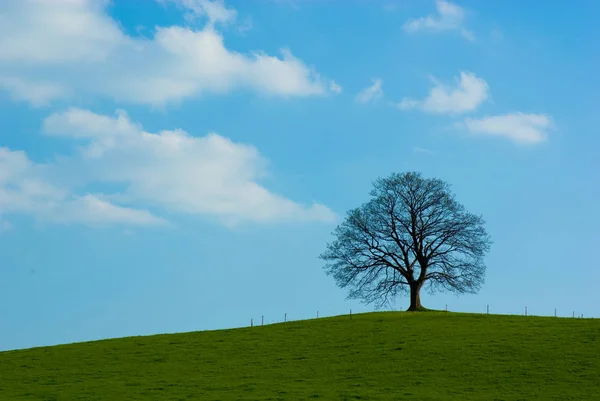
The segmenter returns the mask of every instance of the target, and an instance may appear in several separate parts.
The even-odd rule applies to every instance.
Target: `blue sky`
[[[478,295],[422,294],[425,307],[474,312],[523,313],[526,305],[530,314],[600,316],[600,271],[594,253],[600,245],[599,173],[600,29],[596,23],[600,3],[593,1],[564,2],[478,1],[338,1],[268,0],[213,2],[207,0],[107,1],[77,0],[0,1],[0,350],[123,336],[236,327],[265,318],[265,322],[307,318],[373,309],[347,297],[323,271],[319,256],[346,211],[366,201],[374,178],[412,169],[448,181],[459,199],[471,212],[483,215],[494,243],[487,259],[486,283]],[[399,298],[396,307],[406,309],[409,300]]]

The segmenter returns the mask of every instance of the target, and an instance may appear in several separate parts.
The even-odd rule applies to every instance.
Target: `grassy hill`
[[[445,313],[419,313],[385,312],[326,318],[239,329],[126,338],[5,352],[0,353],[0,400],[111,400],[352,400],[600,400],[600,320]]]

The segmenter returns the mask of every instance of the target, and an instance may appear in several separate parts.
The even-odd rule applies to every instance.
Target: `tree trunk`
[[[407,311],[417,311],[426,309],[421,305],[420,295],[420,291],[423,283],[417,281],[410,284],[410,305]]]

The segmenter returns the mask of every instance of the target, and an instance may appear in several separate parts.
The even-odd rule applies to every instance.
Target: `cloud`
[[[342,92],[342,87],[336,83],[332,81],[330,84],[329,89],[332,93],[338,94]]]
[[[189,20],[194,20],[200,17],[207,17],[209,25],[213,25],[216,23],[229,24],[236,20],[237,16],[236,10],[226,7],[224,0],[157,0],[161,4],[174,3],[187,10],[186,18]]]
[[[458,114],[473,111],[489,97],[489,87],[486,81],[477,77],[474,73],[468,72],[461,72],[459,79],[455,78],[456,83],[454,87],[437,82],[428,95],[424,100],[417,100],[409,98],[404,98],[397,106],[402,110],[419,109],[427,113],[448,114]]]
[[[486,117],[479,119],[467,118],[459,126],[465,129],[470,133],[482,136],[491,136],[504,137],[514,142],[524,144],[535,144],[543,142],[547,139],[547,131],[553,127],[554,125],[550,116],[543,114],[528,114],[517,112],[496,116]]]
[[[372,80],[373,84],[365,88],[358,93],[355,99],[357,103],[365,104],[371,102],[375,102],[380,99],[383,95],[382,84],[382,80],[378,78]]]
[[[465,11],[462,7],[444,0],[436,0],[436,5],[437,15],[431,15],[415,19],[408,20],[403,26],[404,30],[409,33],[415,33],[420,31],[435,32],[437,33],[447,31],[458,31],[462,37],[470,41],[474,41],[475,37],[474,33],[464,28]]]
[[[0,211],[4,214],[28,214],[43,222],[62,223],[78,222],[93,225],[101,225],[115,223],[146,226],[163,225],[167,222],[144,210],[139,210],[118,206],[101,199],[95,195],[87,194],[83,196],[69,193],[66,189],[53,184],[49,178],[49,172],[51,166],[32,163],[23,151],[15,151],[2,147],[0,151]]]
[[[435,152],[429,149],[415,146],[414,148],[413,146],[413,151],[416,153],[426,154],[431,155],[435,154]]]
[[[134,226],[161,226],[168,225],[167,221],[163,218],[157,217],[145,210],[141,210],[119,206],[102,199],[97,195],[87,194],[86,195],[76,196],[62,204],[62,209],[48,211],[45,217],[49,222],[64,223],[81,223],[93,226],[102,225],[109,225],[116,224]]]
[[[399,6],[398,2],[394,1],[389,1],[382,5],[383,10],[388,12],[392,12],[396,11],[399,7]]]
[[[226,47],[223,35],[215,28],[215,24],[229,23],[235,19],[235,11],[225,7],[223,3],[200,0],[176,0],[180,5],[196,16],[204,16],[208,21],[201,30],[180,26],[157,27],[150,38],[128,36],[105,11],[107,1],[82,0],[22,0],[13,2],[0,2],[0,76],[4,78],[0,88],[6,90],[15,98],[30,101],[39,105],[74,94],[102,95],[123,102],[159,106],[208,93],[227,93],[237,90],[247,90],[267,95],[284,97],[325,95],[338,92],[341,88],[334,81],[321,77],[314,68],[305,64],[286,49],[282,49],[278,57],[258,51],[246,54],[230,50]]]
[[[68,90],[61,85],[45,81],[39,81],[35,82],[31,81],[26,81],[20,78],[16,77],[0,76],[0,89],[3,89],[9,92],[14,100],[21,101],[26,101],[36,107],[46,106],[53,100],[66,97],[69,95]]]
[[[60,223],[148,225],[167,225],[165,218],[156,216],[157,212],[191,215],[213,216],[226,224],[249,222],[264,223],[282,221],[333,221],[336,217],[331,210],[321,204],[303,205],[271,192],[259,184],[258,180],[267,175],[266,161],[253,146],[236,143],[213,132],[203,137],[194,137],[181,130],[168,130],[152,133],[145,131],[140,124],[131,121],[124,111],[117,112],[115,116],[100,115],[87,110],[73,108],[49,116],[44,120],[43,131],[45,135],[76,141],[75,155],[59,157],[51,163],[39,164],[32,162],[24,152],[0,148],[0,211],[6,214],[17,213],[32,215],[39,220]]]
[[[117,48],[126,44],[129,38],[122,33],[117,23],[104,13],[103,9],[107,1],[79,0],[23,0],[0,2],[0,62],[3,68],[7,67],[6,63],[18,63],[18,67],[30,68],[36,65],[56,66],[81,61],[89,66],[94,62],[106,61],[109,55]]]

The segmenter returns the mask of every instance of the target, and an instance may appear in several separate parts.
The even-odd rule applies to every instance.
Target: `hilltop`
[[[4,352],[0,353],[0,400],[284,400],[307,399],[338,400],[494,400],[533,399],[556,400],[600,400],[600,320],[426,312],[422,313],[382,312],[282,323],[259,327],[125,338]]]

